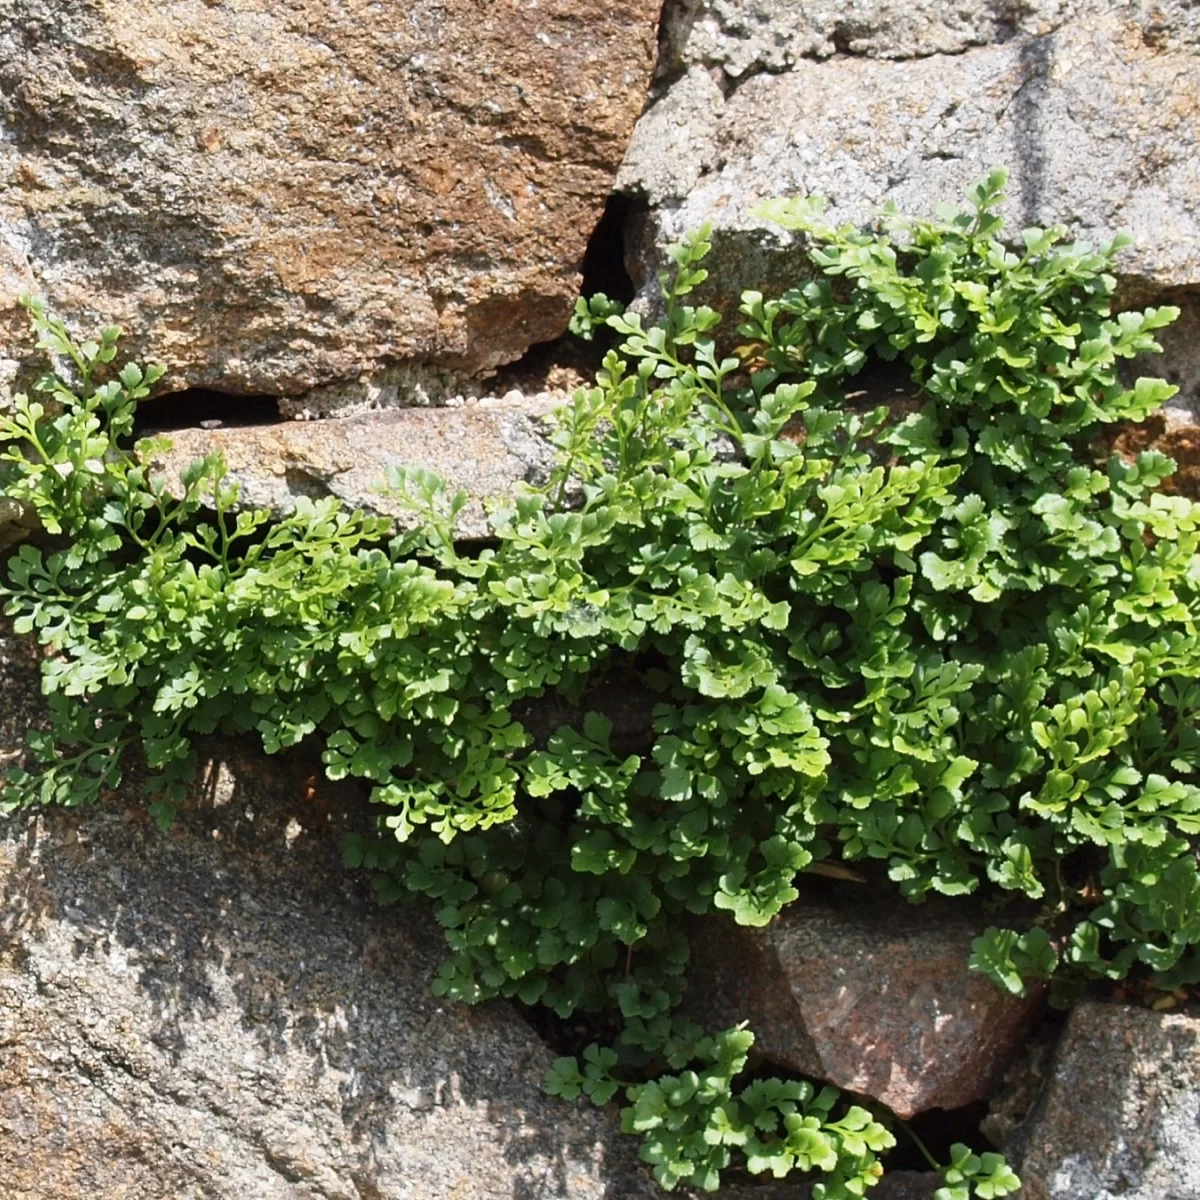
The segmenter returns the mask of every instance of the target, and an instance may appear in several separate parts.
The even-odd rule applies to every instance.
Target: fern
[[[663,327],[597,302],[576,311],[581,333],[606,325],[621,343],[556,418],[557,465],[546,487],[527,487],[491,512],[494,543],[479,549],[455,544],[452,518],[465,500],[423,471],[395,472],[389,484],[423,520],[410,534],[329,501],[302,501],[286,520],[242,508],[218,458],[197,462],[171,497],[151,468],[158,442],[130,443],[132,408],[158,378],[132,365],[113,375],[116,331],[82,347],[37,303],[33,325],[60,368],[0,421],[4,487],[61,538],[48,549],[26,544],[8,560],[4,610],[47,648],[43,680],[52,726],[5,782],[4,805],[87,802],[121,785],[123,751],[137,747],[156,776],[155,815],[166,824],[195,772],[194,737],[215,731],[257,735],[269,753],[319,737],[328,776],[365,779],[379,811],[378,834],[348,841],[346,863],[374,871],[381,900],[431,899],[449,949],[434,990],[467,1003],[503,995],[568,1014],[617,1009],[622,1029],[614,1044],[556,1064],[549,1086],[564,1097],[625,1098],[624,1121],[662,1185],[714,1188],[731,1162],[757,1172],[817,1171],[827,1200],[864,1194],[893,1140],[889,1119],[804,1082],[745,1076],[750,1031],[703,1032],[678,1015],[688,954],[684,918],[713,910],[761,926],[796,896],[796,875],[824,859],[878,859],[905,898],[993,889],[1041,906],[1033,924],[989,931],[977,942],[972,965],[1015,993],[1031,978],[1117,978],[1141,969],[1166,986],[1200,982],[1200,887],[1193,844],[1200,829],[1197,504],[1157,490],[1174,466],[1159,453],[1101,461],[1095,438],[1113,422],[1142,420],[1173,391],[1160,380],[1119,381],[1119,363],[1151,350],[1176,309],[1111,314],[1115,243],[1091,249],[1066,242],[1062,229],[1028,230],[1015,251],[1001,239],[999,172],[974,189],[967,212],[911,223],[887,213],[879,230],[830,229],[813,201],[773,202],[765,214],[801,235],[820,277],[776,298],[744,294],[737,357],[718,350],[716,312],[695,302],[709,245],[703,230],[673,249]],[[865,365],[892,360],[911,377],[916,412],[854,411],[845,394]],[[1018,1184],[1001,1160],[957,1146],[945,1171],[946,1197],[1003,1196]],[[649,694],[652,711],[642,744],[622,745],[593,699],[605,681]],[[538,740],[528,724],[531,705],[554,694],[588,715]]]

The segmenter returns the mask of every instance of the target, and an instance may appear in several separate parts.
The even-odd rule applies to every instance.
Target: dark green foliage
[[[49,380],[50,404],[25,401],[0,426],[8,493],[29,503],[68,545],[50,553],[26,546],[8,562],[7,611],[52,650],[44,671],[54,730],[32,746],[38,765],[9,775],[5,803],[85,801],[120,783],[120,750],[137,743],[159,778],[163,821],[191,778],[195,734],[257,732],[269,752],[320,734],[329,776],[368,779],[381,812],[379,837],[352,839],[346,862],[375,870],[382,899],[430,898],[451,951],[434,987],[455,1000],[511,996],[561,1013],[620,1009],[617,1043],[556,1064],[550,1087],[603,1102],[624,1090],[626,1122],[664,1186],[715,1187],[726,1164],[742,1160],[753,1171],[818,1170],[827,1200],[863,1195],[893,1137],[879,1119],[805,1083],[744,1078],[749,1031],[708,1036],[677,1015],[688,954],[684,918],[719,908],[743,924],[763,925],[796,895],[796,875],[821,858],[878,859],[907,898],[990,887],[1041,905],[1036,922],[980,938],[973,963],[1010,991],[1051,973],[1120,977],[1140,964],[1167,986],[1200,980],[1200,886],[1192,840],[1200,828],[1197,504],[1155,491],[1173,464],[1153,452],[1132,463],[1098,461],[1092,443],[1108,423],[1142,419],[1172,392],[1162,381],[1117,382],[1117,362],[1148,350],[1175,309],[1111,315],[1113,245],[1092,250],[1064,243],[1062,230],[1026,231],[1022,253],[1000,242],[998,173],[976,189],[969,213],[869,232],[826,228],[815,204],[780,201],[766,215],[804,234],[823,277],[777,299],[743,296],[744,360],[718,356],[715,312],[687,302],[704,277],[705,234],[674,248],[665,327],[586,304],[576,315],[588,331],[603,319],[624,341],[557,418],[558,465],[547,487],[526,490],[492,513],[495,545],[467,553],[453,541],[453,517],[465,500],[422,471],[397,472],[389,483],[424,520],[404,536],[330,501],[305,503],[285,521],[236,509],[219,460],[197,463],[174,501],[146,468],[154,445],[123,449],[133,403],[151,380],[132,367],[96,388],[92,363],[110,361],[114,336],[76,353],[58,324],[35,309],[44,348],[75,360],[77,387]],[[657,699],[643,746],[615,746],[611,720],[597,711],[536,745],[525,715],[548,693],[587,709],[597,682],[634,683]],[[919,406],[910,415],[847,408],[856,373],[878,358],[903,364]],[[1016,1181],[998,1159],[956,1148],[945,1197],[1006,1195]]]

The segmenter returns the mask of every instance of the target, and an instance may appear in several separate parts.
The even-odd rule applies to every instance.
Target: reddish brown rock
[[[1200,498],[1200,424],[1172,419],[1171,413],[1157,413],[1139,425],[1123,427],[1112,440],[1112,449],[1126,460],[1131,460],[1144,451],[1154,449],[1174,459],[1176,472],[1162,482],[1163,491],[1181,493],[1193,499]]]
[[[641,108],[653,62],[659,0],[424,0],[388,4],[359,0],[7,0],[0,7],[0,298],[6,276],[29,278],[82,333],[109,322],[125,326],[133,353],[166,363],[170,385],[291,394],[407,361],[478,374],[564,331],[579,281],[578,268]]]
[[[896,898],[865,900],[841,893],[834,901],[800,899],[763,930],[740,927],[724,916],[697,923],[686,1005],[693,1016],[713,1030],[747,1020],[756,1037],[756,1051],[788,1069],[879,1100],[905,1119],[931,1108],[953,1109],[991,1095],[1044,1004],[1041,994],[1020,1000],[1003,993],[967,966],[971,940],[988,924],[970,903],[929,901],[916,907]]]

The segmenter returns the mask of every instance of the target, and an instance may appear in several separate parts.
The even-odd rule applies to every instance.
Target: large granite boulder
[[[321,790],[313,803],[302,760],[270,761],[215,742],[201,784],[169,835],[149,823],[135,785],[100,809],[20,814],[0,823],[0,1191],[9,1200],[505,1200],[526,1197],[651,1199],[656,1189],[636,1160],[636,1143],[616,1132],[615,1113],[546,1097],[539,1086],[554,1055],[530,1026],[504,1002],[473,1008],[437,1001],[429,987],[441,950],[438,929],[424,910],[383,910],[339,861],[340,833],[363,815],[354,794]],[[18,753],[26,728],[37,720],[36,662],[7,638],[0,640],[0,761]]]
[[[859,897],[849,885],[834,895],[803,895],[763,929],[741,927],[722,916],[704,918],[695,924],[685,1006],[707,1028],[723,1028],[745,1020],[756,1034],[755,1052],[793,1071],[878,1100],[906,1119],[931,1108],[954,1109],[988,1097],[1018,1054],[1045,1001],[1037,990],[1024,999],[1010,996],[968,967],[971,942],[987,923],[968,900],[932,901],[914,907],[893,897]]]
[[[386,5],[361,0],[7,0],[0,8],[0,338],[20,326],[11,309],[19,291],[36,287],[84,333],[109,322],[125,326],[133,352],[167,364],[169,387],[208,386],[246,393],[298,394],[319,384],[353,379],[399,363],[469,374],[486,371],[563,332],[578,285],[581,259],[642,104],[652,68],[659,0],[424,0]],[[0,390],[14,372],[0,339]]]
[[[1200,1018],[1194,1013],[1174,1013],[1088,1000],[1074,1009],[1048,1065],[1042,1091],[1026,1121],[1006,1139],[1005,1148],[1023,1181],[1022,1200],[1193,1200],[1200,1195]]]

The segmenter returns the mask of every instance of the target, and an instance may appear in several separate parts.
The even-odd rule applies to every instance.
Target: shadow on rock
[[[365,804],[357,794],[314,792],[310,768],[301,758],[271,761],[236,746],[213,743],[195,794],[166,835],[149,820],[135,784],[108,809],[23,813],[0,824],[0,1048],[0,1170],[8,1197],[158,1197],[501,1198],[505,1200],[653,1194],[652,1184],[633,1162],[634,1147],[616,1133],[612,1113],[568,1106],[539,1092],[552,1054],[506,1003],[470,1008],[436,1000],[429,985],[443,951],[439,929],[427,908],[378,909],[365,882],[340,865],[341,833],[366,824]],[[0,668],[6,710],[0,735],[12,739],[23,675]]]

